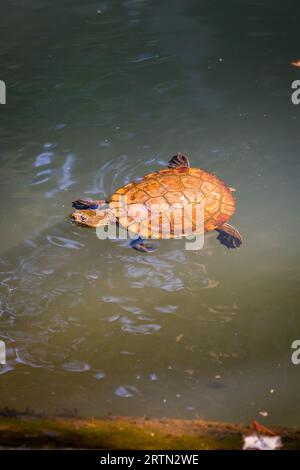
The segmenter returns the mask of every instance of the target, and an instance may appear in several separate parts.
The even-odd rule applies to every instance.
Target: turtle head
[[[72,212],[70,216],[73,221],[78,224],[89,227],[93,227],[104,226],[109,225],[112,221],[112,215],[110,209],[104,210],[93,210],[76,210]]]

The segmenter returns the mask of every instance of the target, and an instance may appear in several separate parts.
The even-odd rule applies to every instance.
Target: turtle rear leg
[[[77,200],[72,202],[72,207],[73,207],[78,210],[95,210],[100,208],[106,204],[107,202],[104,200],[81,199],[80,199]]]
[[[130,246],[134,249],[140,252],[147,253],[155,251],[155,248],[151,245],[145,244],[144,240],[140,237],[136,239],[135,239],[130,242]]]
[[[220,243],[224,245],[228,248],[237,248],[242,244],[243,240],[241,235],[238,230],[229,224],[225,223],[220,227],[216,230],[219,234],[217,238],[220,242]]]

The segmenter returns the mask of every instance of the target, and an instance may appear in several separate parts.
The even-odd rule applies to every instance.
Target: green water
[[[264,424],[300,425],[300,367],[291,364],[291,342],[300,337],[299,300],[299,185],[300,107],[291,104],[291,82],[300,78],[300,70],[292,67],[289,62],[300,59],[299,36],[300,11],[293,1],[134,0],[120,1],[47,0],[1,1],[0,78],[7,84],[7,104],[0,106],[1,173],[0,296],[0,337],[7,346],[7,364],[0,367],[0,406],[54,413],[71,412],[75,407],[82,416],[110,414],[178,417],[233,421],[261,420]],[[157,252],[144,256],[128,248],[127,241],[98,241],[94,231],[76,227],[69,222],[70,202],[78,197],[106,197],[133,178],[164,167],[170,156],[179,151],[187,152],[193,165],[214,172],[237,190],[238,209],[232,220],[246,240],[240,249],[230,252],[219,244],[214,233],[207,234],[203,251],[186,251],[181,240],[156,242]]]

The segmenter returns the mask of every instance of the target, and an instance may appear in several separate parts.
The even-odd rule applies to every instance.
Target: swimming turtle
[[[228,187],[215,175],[198,168],[190,168],[188,156],[178,152],[170,161],[167,168],[148,174],[139,180],[128,184],[116,191],[109,201],[80,199],[73,202],[74,210],[70,217],[78,224],[91,227],[106,226],[114,221],[135,236],[130,245],[135,249],[144,252],[152,251],[153,247],[145,244],[144,239],[154,238],[158,239],[178,237],[178,226],[181,231],[181,236],[187,236],[212,230],[216,230],[218,234],[217,239],[228,248],[238,248],[242,242],[242,238],[238,230],[226,223],[235,211],[236,204],[233,194],[235,189]],[[196,206],[202,206],[202,219],[196,221]]]

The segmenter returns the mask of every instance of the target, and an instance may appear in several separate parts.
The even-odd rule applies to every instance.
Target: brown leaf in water
[[[276,433],[270,429],[262,425],[258,422],[255,420],[254,420],[251,425],[252,429],[257,432],[257,433],[266,435],[271,436],[276,436]]]
[[[244,443],[243,446],[243,450],[276,450],[282,448],[282,442],[280,436],[276,435],[273,431],[257,422],[258,421],[253,421],[251,426],[252,430],[252,434],[247,436],[243,436]]]

